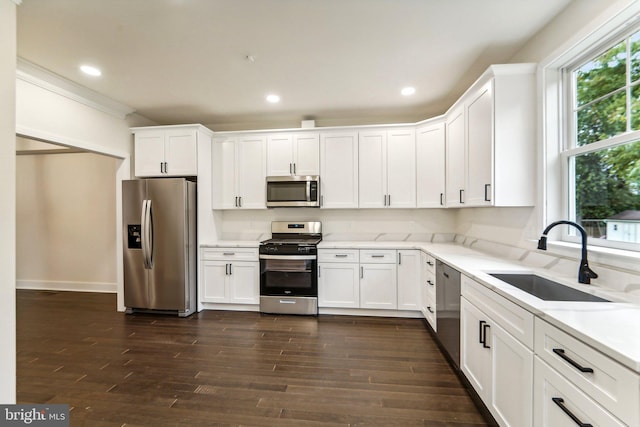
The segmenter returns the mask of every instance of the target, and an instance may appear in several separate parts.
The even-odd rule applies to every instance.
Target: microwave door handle
[[[312,181],[308,180],[306,182],[306,201],[311,201],[311,182]]]

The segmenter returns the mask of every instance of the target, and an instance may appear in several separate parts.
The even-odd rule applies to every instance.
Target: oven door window
[[[267,185],[267,202],[286,202],[307,201],[307,182],[303,181],[285,181],[283,182],[269,182]]]
[[[302,296],[317,296],[317,262],[315,259],[307,260],[264,259],[260,260],[261,272],[261,278],[260,282],[262,295],[279,295]]]

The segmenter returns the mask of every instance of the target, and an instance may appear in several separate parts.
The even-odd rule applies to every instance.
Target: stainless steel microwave
[[[270,208],[277,207],[320,207],[320,181],[319,176],[270,176],[266,178],[266,206]]]

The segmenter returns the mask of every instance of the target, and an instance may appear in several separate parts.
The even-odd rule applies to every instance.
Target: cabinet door
[[[167,130],[165,134],[165,175],[170,176],[193,176],[197,175],[197,143],[196,130],[192,129],[174,130]]]
[[[293,175],[320,175],[320,164],[319,155],[320,151],[319,144],[319,133],[316,132],[312,133],[297,133],[293,135]]]
[[[238,206],[242,208],[253,209],[262,209],[266,208],[266,186],[265,182],[266,174],[266,163],[265,159],[266,143],[266,138],[263,136],[252,136],[243,138],[238,141],[238,151],[236,163],[237,167],[238,197]]]
[[[360,264],[360,308],[383,309],[397,309],[397,273],[396,264]]]
[[[359,264],[355,263],[322,263],[318,265],[318,307],[336,307],[359,308],[360,301]]]
[[[610,413],[602,408],[598,403],[590,398],[577,387],[540,359],[535,356],[534,401],[534,426],[539,427],[576,427],[576,425],[584,425],[614,427],[626,426]],[[577,417],[574,421],[571,416]]]
[[[293,175],[293,139],[291,134],[274,134],[268,136],[267,143],[267,176],[286,176]]]
[[[163,163],[165,159],[164,131],[155,131],[149,131],[139,132],[135,134],[134,151],[135,175],[139,177],[150,176],[163,176]]]
[[[229,298],[228,287],[228,266],[230,264],[223,261],[202,261],[203,284],[204,283],[203,290],[204,294],[200,298],[202,302],[223,303],[228,302]]]
[[[413,129],[390,130],[387,135],[387,146],[386,151],[387,163],[386,167],[387,171],[387,181],[388,207],[397,208],[407,208],[416,207],[416,166],[415,133]]]
[[[386,196],[387,192],[386,181],[386,131],[359,132],[359,164],[358,168],[359,204],[359,208],[381,208],[386,206]]]
[[[462,371],[475,390],[486,404],[491,392],[490,388],[491,374],[491,349],[485,346],[491,346],[490,341],[485,345],[481,343],[486,328],[483,327],[489,319],[477,308],[463,297],[461,299],[461,338],[461,356],[460,365]]]
[[[487,405],[500,425],[531,427],[533,419],[533,352],[508,333],[493,321],[487,331],[486,341],[490,343],[492,364],[491,371],[491,381],[492,393],[488,396],[490,400]]]
[[[212,153],[213,153],[213,167],[212,204],[213,209],[232,209],[237,207],[237,199],[238,195],[237,188],[237,174],[236,167],[237,163],[236,154],[236,142],[233,138],[232,139],[218,140],[214,141]]]
[[[493,112],[492,81],[489,81],[467,104],[466,110],[467,126],[467,176],[465,200],[466,205],[474,206],[491,205],[493,158],[492,154],[493,142]]]
[[[399,310],[413,310],[417,311],[421,310],[421,261],[421,252],[418,250],[398,250],[397,288],[397,302]]]
[[[321,179],[320,185],[321,193],[321,208],[358,208],[358,133],[348,133],[325,134],[321,135],[320,153]]]
[[[434,207],[444,207],[445,185],[445,123],[438,123],[418,128],[416,132],[416,172],[417,194],[417,207],[433,208]]]
[[[451,119],[447,121],[446,128],[446,207],[459,207],[463,205],[466,176],[465,155],[465,134],[464,109],[452,112]]]
[[[229,265],[229,300],[231,303],[244,304],[259,304],[259,262],[236,262]]]

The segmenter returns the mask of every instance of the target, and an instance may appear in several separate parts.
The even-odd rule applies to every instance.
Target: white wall
[[[0,0],[0,343],[0,403],[9,404],[16,402],[16,329],[15,288],[15,78],[16,56],[16,4],[11,0]]]
[[[88,153],[74,153],[76,154],[21,155],[16,158],[17,196],[16,204],[17,220],[17,255],[16,265],[17,287],[68,290],[116,292],[116,209],[115,188],[116,162],[115,158]]]

